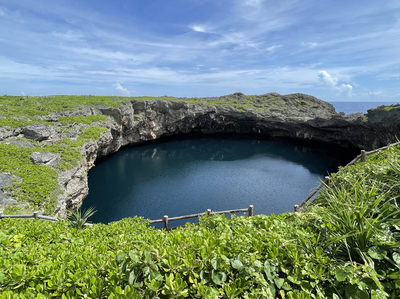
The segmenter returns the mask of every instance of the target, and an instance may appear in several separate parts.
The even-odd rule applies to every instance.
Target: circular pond
[[[208,209],[215,211],[244,208],[254,204],[254,214],[276,214],[294,210],[293,206],[304,200],[313,189],[318,186],[328,172],[335,172],[338,166],[346,163],[354,157],[354,152],[345,151],[325,145],[309,145],[299,144],[292,141],[262,140],[227,137],[179,137],[162,142],[150,143],[124,149],[98,162],[96,166],[89,171],[89,195],[84,201],[82,210],[94,205],[97,211],[90,221],[106,223],[137,215],[150,219],[159,219],[166,215],[170,217],[204,212]]]

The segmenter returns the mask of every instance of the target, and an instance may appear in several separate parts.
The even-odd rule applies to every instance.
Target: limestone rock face
[[[12,136],[12,137],[5,139],[4,142],[6,144],[12,144],[21,147],[30,148],[34,148],[34,144],[30,142],[23,140],[18,140],[16,137]]]
[[[389,115],[382,115],[388,111],[369,111],[368,115],[360,113],[345,115],[336,113],[332,105],[309,96],[296,94],[296,98],[308,103],[296,107],[287,105],[285,109],[279,108],[260,111],[252,109],[240,111],[232,107],[214,106],[199,104],[190,104],[186,102],[160,101],[132,102],[132,106],[135,112],[135,118],[131,125],[123,125],[119,128],[121,133],[118,138],[120,145],[134,144],[167,136],[192,132],[200,132],[208,134],[220,133],[255,134],[260,136],[290,138],[326,142],[348,147],[355,147],[370,150],[395,141],[400,128],[400,115],[393,112]],[[371,117],[373,121],[368,121]]]
[[[293,94],[284,96],[274,93],[249,98],[240,92],[223,97],[230,99],[228,104],[218,100],[214,101],[184,99],[134,100],[124,102],[121,106],[114,108],[104,106],[90,107],[79,107],[73,111],[54,113],[42,118],[47,121],[55,122],[55,126],[36,124],[16,129],[5,127],[0,128],[0,143],[13,143],[18,146],[33,147],[31,143],[16,138],[23,137],[38,141],[41,146],[53,143],[64,138],[76,140],[81,132],[96,124],[89,125],[81,124],[71,125],[64,128],[58,121],[59,117],[102,114],[109,119],[101,125],[108,130],[101,133],[100,139],[87,142],[79,149],[83,159],[80,165],[72,169],[60,172],[58,180],[61,189],[55,214],[61,216],[69,209],[79,208],[88,193],[88,182],[87,173],[99,157],[106,156],[117,151],[122,147],[157,139],[161,137],[196,132],[208,134],[226,133],[239,134],[250,134],[261,137],[276,137],[325,142],[343,146],[369,150],[395,142],[400,134],[400,106],[384,107],[369,110],[367,114],[360,113],[352,114],[337,113],[332,105],[309,95]],[[56,153],[34,152],[31,156],[32,163],[52,167],[61,159]],[[5,199],[5,195],[0,192],[0,201]]]
[[[82,165],[66,171],[61,172],[59,175],[58,181],[62,189],[63,193],[58,196],[58,205],[56,209],[55,214],[59,216],[65,215],[68,210],[74,210],[80,207],[85,197],[87,196],[89,188],[88,187],[88,182],[87,173],[88,169],[86,164]]]
[[[3,127],[0,127],[0,141],[12,136],[13,136],[13,131]]]
[[[41,141],[47,139],[51,136],[55,134],[55,131],[53,127],[44,125],[43,124],[35,123],[36,124],[29,125],[23,128],[22,133],[23,133],[25,138],[30,139],[37,141]]]
[[[12,175],[8,173],[0,173],[0,208],[4,207],[8,205],[17,205],[18,203],[15,199],[11,197],[11,195],[4,191],[3,188],[4,187],[12,185],[13,183],[12,179],[16,179],[21,180],[21,178]]]
[[[61,159],[61,155],[57,153],[45,152],[33,152],[30,158],[33,163],[37,165],[42,165],[53,166],[57,164]]]

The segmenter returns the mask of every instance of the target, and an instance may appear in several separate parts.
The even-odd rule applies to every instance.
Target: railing
[[[192,218],[204,215],[204,213],[193,214],[189,215],[174,217],[169,218],[166,214],[163,219],[151,220],[150,224],[164,222],[164,228],[168,231],[176,228],[180,226],[174,227],[169,227],[169,222],[172,221]],[[0,212],[0,219],[5,218],[34,218],[46,220],[51,221],[55,221],[53,222],[60,220],[57,218],[38,214],[40,213],[36,211],[31,215],[30,214],[26,215],[4,215],[4,212]],[[250,205],[249,208],[221,211],[212,212],[211,209],[207,209],[207,214],[208,216],[220,214],[229,214],[243,212],[247,212],[249,217],[253,216],[254,205]],[[93,225],[90,223],[85,223],[85,225]]]
[[[355,164],[359,159],[362,163],[366,161],[366,156],[370,155],[389,148],[392,147],[396,146],[400,144],[400,142],[398,142],[370,151],[361,150],[360,154],[358,155],[351,161],[343,167],[337,172],[339,172],[346,168],[346,167]],[[304,206],[322,187],[327,186],[330,184],[330,177],[326,176],[323,181],[315,190],[311,192],[309,196],[298,205],[294,205],[294,210],[295,212],[300,211]]]
[[[59,219],[54,217],[42,215],[40,215],[38,211],[36,211],[32,214],[22,215],[4,215],[4,212],[0,212],[0,219],[5,218],[26,218],[24,219],[34,218],[46,220],[55,222],[59,220]],[[88,226],[93,225],[90,223],[86,223],[84,224]]]
[[[204,213],[198,213],[196,214],[187,215],[183,216],[173,217],[169,218],[166,214],[162,219],[153,220],[150,222],[151,224],[164,222],[164,228],[168,231],[176,228],[180,226],[173,227],[169,227],[169,222],[179,220],[193,218],[198,217],[204,215]],[[250,205],[249,208],[231,210],[221,211],[212,212],[211,209],[207,209],[207,214],[208,216],[220,214],[229,214],[243,212],[248,212],[249,217],[253,216],[254,205]]]

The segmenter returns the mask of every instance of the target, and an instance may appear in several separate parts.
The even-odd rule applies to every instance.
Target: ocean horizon
[[[346,114],[356,113],[360,112],[363,113],[367,113],[367,110],[378,107],[383,105],[388,106],[399,103],[399,101],[395,101],[391,102],[328,102],[331,104],[335,107],[337,113],[342,112]]]

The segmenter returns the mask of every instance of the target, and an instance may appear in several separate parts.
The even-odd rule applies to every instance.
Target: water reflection
[[[209,208],[213,210],[223,210],[246,207],[252,203],[255,207],[255,214],[281,213],[293,209],[293,205],[303,200],[328,172],[336,171],[337,166],[347,163],[353,156],[345,157],[344,153],[321,146],[307,146],[289,142],[241,139],[222,137],[214,138],[203,137],[190,139],[177,139],[166,142],[149,144],[122,150],[100,163],[89,172],[89,196],[85,199],[83,209],[95,204],[98,211],[93,217],[92,221],[105,223],[127,217],[138,215],[153,219],[160,219],[163,215],[176,216],[201,212]]]

